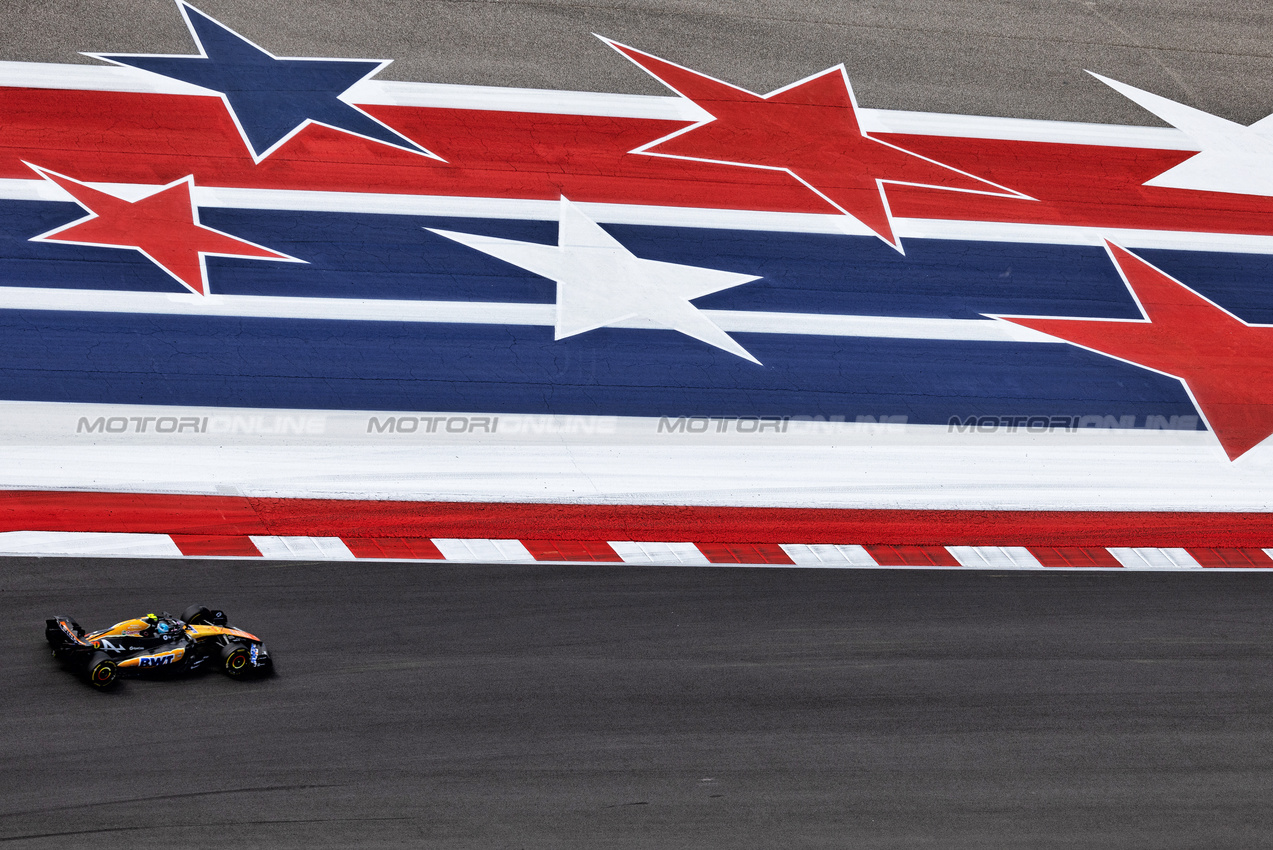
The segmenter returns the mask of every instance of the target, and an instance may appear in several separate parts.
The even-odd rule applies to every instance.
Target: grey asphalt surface
[[[1273,4],[1253,0],[1213,3],[1184,0],[631,0],[604,2],[583,0],[202,0],[193,4],[277,55],[394,59],[382,78],[431,82],[660,94],[667,91],[590,35],[594,31],[764,93],[844,61],[862,106],[1064,120],[1154,124],[1157,120],[1082,72],[1086,68],[1246,124],[1273,113]],[[93,62],[77,52],[193,53],[192,41],[172,0],[0,0],[0,59],[53,62]]]
[[[0,845],[18,847],[131,847],[158,842],[231,847],[1085,847],[1273,847],[1272,586],[1264,575],[1024,574],[585,567],[164,562],[4,559],[0,563]],[[1085,67],[1246,124],[1273,113],[1273,7],[1269,3],[1071,2],[1013,0],[522,2],[207,0],[195,4],[279,55],[395,58],[384,79],[659,94],[664,90],[588,34],[598,32],[761,92],[844,61],[863,107],[1154,125],[1155,119],[1082,73]],[[40,635],[44,617],[67,612],[92,627],[159,607],[176,612],[193,600],[223,607],[276,651],[281,674],[268,682],[234,683],[217,676],[172,682],[127,682],[113,694],[95,693],[49,660]],[[76,51],[191,53],[192,44],[171,0],[0,0],[0,60],[91,62]]]
[[[672,847],[1209,848],[1273,846],[1273,644],[1273,584],[1259,574],[1015,573],[594,566],[92,561],[9,559],[0,582],[0,643],[5,677],[0,702],[0,845],[26,848],[78,846],[375,847]],[[226,608],[235,623],[261,635],[279,659],[277,677],[242,683],[214,674],[181,681],[126,681],[113,693],[98,693],[54,663],[42,641],[43,618],[66,612],[90,628],[160,607],[177,612],[193,600]]]

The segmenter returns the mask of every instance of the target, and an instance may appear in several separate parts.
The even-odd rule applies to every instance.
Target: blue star
[[[132,54],[85,54],[117,64],[131,66],[219,92],[256,161],[260,162],[309,123],[315,123],[425,155],[436,157],[367,113],[339,97],[353,85],[374,75],[392,61],[277,57],[182,0],[176,0],[201,53],[196,56]]]

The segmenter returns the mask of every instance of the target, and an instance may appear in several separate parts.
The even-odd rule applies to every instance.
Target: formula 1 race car
[[[166,613],[127,620],[103,630],[87,632],[69,617],[59,616],[47,620],[45,634],[56,658],[85,675],[90,683],[97,688],[109,688],[121,675],[176,674],[216,668],[235,678],[272,673],[273,662],[260,638],[229,625],[225,613],[192,604],[178,619]]]

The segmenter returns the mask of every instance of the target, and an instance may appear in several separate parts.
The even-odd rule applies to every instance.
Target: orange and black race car
[[[103,630],[87,632],[69,617],[59,616],[46,620],[46,638],[56,658],[85,675],[90,683],[99,688],[110,687],[121,675],[178,674],[216,668],[235,678],[272,673],[273,662],[260,638],[228,624],[226,614],[193,604],[177,619],[166,613],[127,620]]]

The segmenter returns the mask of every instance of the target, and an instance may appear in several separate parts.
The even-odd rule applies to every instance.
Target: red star
[[[871,137],[860,128],[856,102],[843,64],[766,95],[761,96],[608,39],[604,41],[681,96],[688,98],[713,117],[632,151],[670,157],[787,171],[841,212],[856,218],[894,248],[902,250],[894,231],[884,183],[920,185],[984,194],[1026,196]]]
[[[31,241],[51,241],[93,246],[127,248],[137,250],[196,294],[208,295],[205,255],[297,261],[293,258],[201,225],[192,199],[193,177],[189,176],[173,182],[136,201],[129,201],[92,188],[81,182],[27,163],[31,168],[69,193],[90,215],[36,237]]]
[[[1146,317],[1140,320],[998,317],[1089,349],[1181,379],[1231,460],[1238,458],[1273,433],[1273,326],[1251,326],[1128,251],[1107,242],[1107,249]]]

